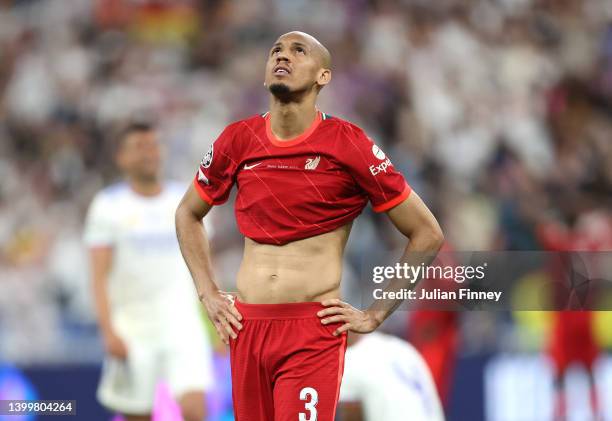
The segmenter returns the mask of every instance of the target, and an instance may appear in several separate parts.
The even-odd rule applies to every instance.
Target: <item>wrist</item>
[[[369,313],[371,318],[374,322],[376,325],[376,327],[380,326],[384,321],[386,319],[386,315],[384,311],[376,310],[371,310],[367,312]]]
[[[203,302],[209,298],[209,297],[213,296],[218,293],[219,290],[213,281],[210,282],[205,284],[202,288],[197,291],[198,297],[199,302]]]

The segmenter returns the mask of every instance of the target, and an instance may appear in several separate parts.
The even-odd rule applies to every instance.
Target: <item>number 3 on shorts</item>
[[[305,408],[309,413],[308,418],[305,413],[299,413],[299,421],[317,421],[317,415],[316,406],[318,402],[318,395],[317,391],[313,388],[309,387],[304,387],[300,392],[300,400],[306,401]]]

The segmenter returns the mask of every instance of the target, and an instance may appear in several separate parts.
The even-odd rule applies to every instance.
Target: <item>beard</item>
[[[139,167],[141,168],[134,168],[131,172],[131,177],[138,182],[144,184],[153,184],[159,182],[160,178],[160,172],[157,168],[153,169],[144,167],[146,168]]]
[[[282,83],[274,83],[269,86],[269,92],[273,95],[278,99],[283,102],[289,102],[292,96],[292,92],[286,84]]]

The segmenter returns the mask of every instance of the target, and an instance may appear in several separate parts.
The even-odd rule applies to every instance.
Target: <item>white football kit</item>
[[[175,183],[165,183],[160,194],[150,197],[140,195],[133,191],[127,183],[119,183],[100,191],[93,200],[86,220],[84,237],[87,247],[113,247],[112,265],[108,280],[108,290],[111,319],[115,331],[125,342],[128,349],[127,361],[123,361],[109,356],[105,359],[98,391],[98,399],[105,407],[124,413],[146,413],[151,412],[156,385],[165,380],[176,398],[187,391],[207,391],[212,385],[212,355],[192,281],[180,252],[175,232],[174,214],[186,187]]]
[[[412,345],[398,338],[377,332],[364,335],[356,344],[349,347],[346,352],[344,374],[341,386],[340,402],[361,402],[366,421],[444,421],[444,416],[440,401],[429,369],[421,356]]]

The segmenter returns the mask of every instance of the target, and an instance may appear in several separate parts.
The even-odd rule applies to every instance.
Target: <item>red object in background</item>
[[[581,363],[591,372],[593,364],[600,352],[593,333],[593,315],[591,311],[562,311],[555,313],[549,346],[549,353],[553,361],[558,377],[562,376],[572,363]],[[599,251],[612,249],[612,222],[606,212],[596,211],[581,214],[572,230],[561,223],[546,223],[539,226],[537,231],[540,241],[545,249],[553,251]],[[557,264],[550,267],[550,271],[554,279],[564,276],[565,269],[563,263]]]
[[[429,367],[437,389],[442,405],[446,406],[449,397],[459,345],[459,314],[455,311],[439,311],[422,309],[407,313],[409,318],[407,339],[420,353]],[[449,266],[456,264],[451,255],[453,248],[445,242],[437,259],[437,264]],[[434,283],[429,287],[447,290],[457,289],[459,284],[445,280],[433,280],[427,279],[427,283]]]
[[[131,25],[142,26],[153,26],[150,30],[157,31],[164,30],[165,26],[170,25],[190,25],[191,21],[196,9],[196,3],[192,0],[97,0],[94,9],[95,20],[99,27],[104,28],[124,28]]]
[[[408,340],[420,353],[429,367],[443,406],[447,405],[457,355],[459,339],[458,318],[458,313],[449,311],[433,311],[419,310],[412,313],[408,335]]]
[[[592,327],[593,314],[589,311],[564,311],[560,312],[556,312],[552,328],[549,352],[554,364],[557,376],[562,376],[572,363],[578,363],[582,364],[590,371],[600,351],[593,334]]]
[[[97,0],[94,11],[96,23],[102,28],[119,28],[124,26],[129,23],[133,15],[135,6],[132,1],[124,0]]]

